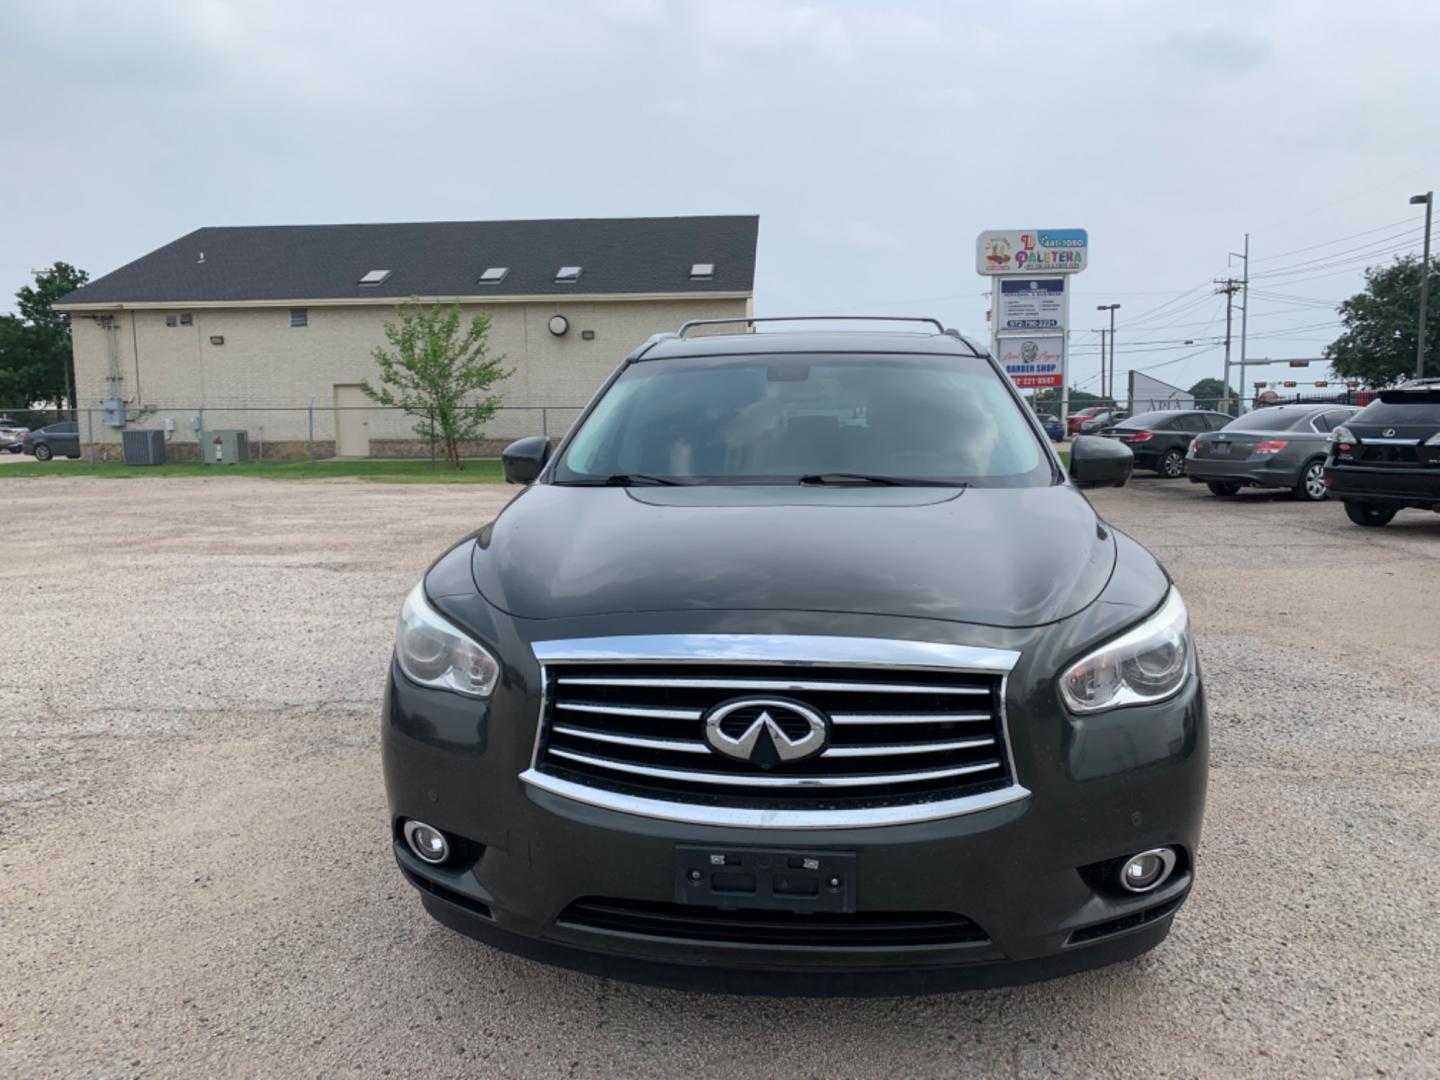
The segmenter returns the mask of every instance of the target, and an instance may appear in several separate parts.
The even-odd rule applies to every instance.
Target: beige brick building
[[[168,428],[167,458],[193,459],[215,430],[247,431],[250,457],[304,456],[313,444],[317,456],[400,456],[429,452],[409,416],[371,406],[358,384],[379,379],[372,351],[385,344],[384,324],[412,294],[427,302],[459,302],[466,317],[481,310],[491,315],[490,351],[505,355],[514,374],[500,386],[504,406],[472,452],[490,452],[513,437],[541,433],[560,435],[619,360],[654,332],[673,330],[686,320],[750,315],[758,219],[753,217],[678,218],[201,229],[84,287],[55,306],[72,314],[78,405],[83,409],[81,435],[102,457],[117,458],[124,429]]]

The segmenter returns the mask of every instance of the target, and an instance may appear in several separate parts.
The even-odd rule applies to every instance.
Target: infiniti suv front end
[[[508,950],[608,975],[683,986],[784,993],[899,992],[1029,981],[1129,958],[1161,942],[1193,882],[1207,773],[1206,707],[1184,603],[1153,556],[1097,517],[1076,484],[1124,482],[1130,452],[1103,439],[1077,439],[1069,476],[995,363],[954,334],[800,332],[661,338],[628,358],[553,455],[547,440],[524,440],[507,451],[507,474],[529,485],[489,524],[439,558],[405,602],[385,696],[382,745],[396,861],[440,922]]]

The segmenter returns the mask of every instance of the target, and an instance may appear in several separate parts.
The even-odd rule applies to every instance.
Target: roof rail
[[[637,360],[654,346],[664,340],[673,339],[678,336],[673,332],[666,331],[652,334],[625,359],[629,361]]]
[[[692,327],[735,324],[752,325],[759,323],[812,321],[885,321],[926,323],[933,326],[938,333],[959,337],[956,333],[948,330],[938,319],[931,317],[842,315],[813,315],[809,316],[777,317],[741,317],[718,319],[690,320],[682,324],[675,336],[683,340]]]

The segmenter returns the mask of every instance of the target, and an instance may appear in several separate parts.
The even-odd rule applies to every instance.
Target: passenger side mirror
[[[531,436],[514,441],[503,450],[501,458],[504,476],[507,483],[527,485],[533,482],[539,475],[548,461],[551,453],[550,439],[546,436]]]
[[[1069,474],[1077,486],[1084,488],[1111,486],[1123,486],[1129,479],[1133,466],[1133,453],[1129,447],[1115,439],[1096,436],[1079,435],[1074,438],[1070,451]]]

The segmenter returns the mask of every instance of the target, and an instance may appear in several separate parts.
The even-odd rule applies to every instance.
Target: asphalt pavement
[[[570,973],[497,953],[432,923],[392,865],[377,750],[378,700],[399,602],[448,541],[482,524],[510,494],[503,489],[222,478],[0,480],[7,539],[0,560],[6,638],[0,646],[0,1075],[17,1077],[446,1076],[585,1077],[1440,1076],[1440,516],[1407,512],[1385,530],[1355,528],[1337,507],[1251,494],[1223,501],[1190,484],[1146,479],[1092,497],[1109,520],[1150,546],[1168,565],[1191,609],[1211,698],[1213,773],[1196,889],[1166,944],[1134,962],[1030,987],[919,998],[778,1000],[675,993]]]

